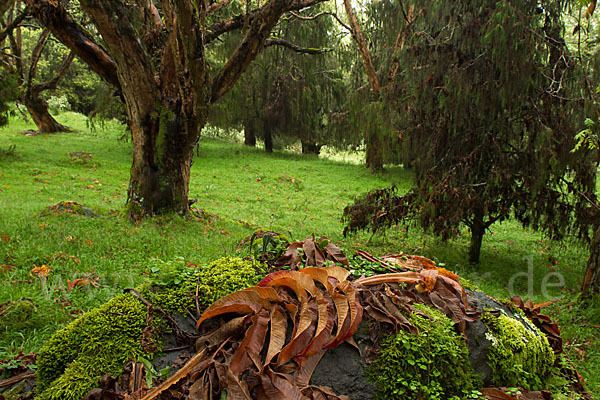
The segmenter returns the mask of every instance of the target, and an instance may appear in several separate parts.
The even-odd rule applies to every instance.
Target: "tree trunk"
[[[322,145],[319,145],[301,140],[302,148],[302,154],[308,154],[319,155]]]
[[[253,125],[251,121],[245,121],[244,124],[244,144],[247,146],[255,147],[256,145],[256,137]]]
[[[373,172],[380,172],[384,171],[383,164],[383,160],[381,139],[379,137],[376,132],[371,132],[368,137],[366,153],[366,166]]]
[[[61,124],[50,115],[46,101],[38,97],[34,98],[29,97],[23,100],[23,102],[37,127],[39,133],[45,133],[68,132],[72,131],[70,128]]]
[[[471,231],[471,238],[469,252],[469,261],[472,263],[479,263],[481,249],[483,236],[486,230],[486,226],[483,219],[484,215],[483,210],[476,209],[474,213],[473,219],[470,227]]]
[[[272,135],[270,127],[266,124],[265,123],[264,134],[264,142],[265,150],[268,154],[273,152],[273,146]]]
[[[600,292],[600,227],[594,233],[590,247],[590,254],[582,287],[582,298],[590,298],[594,295]]]
[[[174,211],[181,214],[187,213],[189,209],[188,201],[190,172],[193,157],[194,143],[190,139],[200,127],[195,122],[181,115],[176,115],[164,107],[162,112],[156,112],[157,118],[143,120],[132,121],[133,156],[126,208],[131,216],[150,215]]]

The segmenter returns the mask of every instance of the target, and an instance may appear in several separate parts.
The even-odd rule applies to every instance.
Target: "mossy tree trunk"
[[[193,45],[196,26],[185,26],[186,21],[166,21],[174,29],[170,31],[169,44],[159,55],[162,59],[160,72],[160,86],[155,78],[155,72],[151,57],[138,39],[133,23],[127,18],[113,19],[111,15],[129,15],[123,3],[104,0],[87,0],[82,3],[91,16],[103,37],[116,64],[122,93],[127,107],[133,146],[133,155],[126,207],[132,216],[143,214],[151,215],[173,211],[183,214],[189,211],[188,199],[190,172],[194,146],[207,119],[207,112],[211,94],[207,87],[206,66],[204,60],[194,60],[189,52],[179,55],[179,48]]]
[[[32,51],[30,64],[27,72],[22,64],[22,54],[23,46],[21,40],[16,40],[11,37],[11,48],[13,53],[19,60],[16,66],[16,71],[18,76],[18,80],[23,89],[21,94],[19,100],[27,109],[38,130],[39,133],[46,133],[67,132],[72,130],[70,128],[61,124],[55,120],[48,110],[48,104],[40,95],[45,91],[56,89],[60,80],[71,65],[75,55],[72,51],[62,62],[53,78],[43,83],[35,83],[38,69],[38,64],[50,34],[50,30],[44,30],[40,35],[35,46]]]
[[[39,97],[27,97],[22,100],[37,128],[39,133],[71,132],[70,128],[61,124],[53,118],[53,117],[49,112],[47,102]]]
[[[600,228],[595,230],[590,247],[590,253],[582,287],[582,296],[585,298],[590,298],[594,295],[600,293]]]
[[[382,144],[381,139],[376,132],[371,132],[368,137],[366,152],[366,166],[373,172],[381,172],[385,169],[383,167],[383,163]]]

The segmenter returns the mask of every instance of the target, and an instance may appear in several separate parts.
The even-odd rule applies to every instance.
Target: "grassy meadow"
[[[59,115],[59,121],[74,128],[76,132],[50,135],[24,136],[18,133],[35,127],[16,118],[7,126],[0,128],[0,310],[0,360],[10,358],[19,352],[36,352],[52,333],[87,310],[101,304],[126,288],[138,285],[178,260],[195,263],[203,263],[228,255],[248,255],[248,249],[238,244],[255,229],[233,220],[240,220],[285,234],[291,239],[302,239],[311,235],[328,236],[350,253],[360,248],[376,255],[402,252],[427,256],[455,271],[495,297],[504,298],[519,294],[536,302],[557,300],[545,310],[561,324],[567,353],[587,381],[588,389],[600,399],[600,303],[581,307],[577,302],[577,293],[586,263],[587,250],[575,242],[554,243],[510,221],[494,225],[484,239],[480,266],[467,263],[468,233],[444,243],[416,228],[399,227],[375,236],[365,233],[344,238],[340,219],[344,206],[365,191],[394,184],[405,191],[411,186],[413,173],[400,167],[389,167],[386,174],[374,175],[360,165],[277,151],[270,155],[261,150],[218,139],[201,139],[191,172],[190,197],[198,200],[194,206],[224,217],[210,222],[201,222],[172,215],[148,219],[134,225],[122,215],[129,175],[131,143],[119,139],[125,134],[122,126],[112,122],[91,131],[84,117],[69,112]],[[77,201],[101,216],[92,218],[65,213],[44,212],[48,207],[64,200]],[[97,285],[69,288],[69,282],[81,278],[92,280],[97,278]],[[50,269],[46,277],[35,276],[30,270],[44,265]],[[89,152],[94,158],[86,161],[69,155],[75,152]]]

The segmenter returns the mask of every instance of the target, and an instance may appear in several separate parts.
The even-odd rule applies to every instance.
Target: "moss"
[[[143,295],[153,303],[170,312],[184,312],[195,307],[195,291],[198,284],[198,303],[203,309],[225,295],[257,284],[266,272],[266,268],[262,264],[237,258],[222,258],[196,270],[187,269],[187,271],[175,270],[170,277],[163,277],[163,281],[158,285],[144,289]]]
[[[466,279],[462,277],[460,277],[459,280],[460,285],[465,289],[472,291],[479,291],[480,289],[474,284],[469,280]]]
[[[521,387],[531,390],[539,390],[544,388],[544,381],[549,375],[555,362],[555,357],[546,336],[524,317],[525,324],[518,319],[509,317],[503,314],[497,317],[487,313],[482,315],[481,319],[486,325],[488,329],[486,336],[492,343],[488,357],[488,363],[493,372],[492,377],[493,383],[498,386]]]
[[[141,346],[142,332],[145,326],[146,314],[146,307],[128,293],[114,298],[100,307],[88,312],[59,331],[44,345],[37,359],[37,380],[38,400],[57,399],[80,399],[94,387],[100,377],[108,373],[115,375],[119,374],[125,361],[145,354]]]
[[[169,128],[169,123],[174,117],[173,112],[166,107],[161,106],[160,110],[159,123],[159,129],[158,134],[156,138],[155,145],[155,153],[154,160],[156,165],[160,167],[164,167],[165,156],[167,153],[167,140]]]
[[[419,330],[417,335],[403,331],[382,341],[378,357],[367,370],[367,376],[377,387],[377,399],[458,399],[477,395],[476,389],[479,385],[479,378],[473,371],[468,359],[468,351],[463,337],[456,333],[453,322],[440,312],[429,307],[418,305],[418,307],[432,319],[427,318],[415,313],[409,316],[409,320]]]

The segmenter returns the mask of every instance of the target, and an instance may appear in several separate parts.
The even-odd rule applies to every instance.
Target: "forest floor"
[[[349,254],[360,249],[379,255],[402,252],[427,256],[464,277],[492,296],[503,299],[518,294],[535,302],[556,301],[544,310],[561,325],[567,354],[586,380],[588,388],[595,398],[600,398],[600,301],[581,307],[576,298],[587,259],[587,250],[574,241],[552,242],[512,221],[494,225],[484,239],[480,265],[471,265],[466,261],[469,237],[466,227],[458,238],[443,242],[417,228],[398,227],[374,236],[367,232],[343,238],[342,210],[357,196],[369,190],[394,184],[403,191],[409,188],[413,178],[412,171],[392,166],[385,174],[373,175],[363,166],[278,151],[270,154],[232,142],[214,139],[201,139],[191,172],[190,198],[199,200],[194,206],[223,218],[201,222],[172,215],[148,219],[134,225],[120,213],[125,203],[131,159],[131,142],[117,140],[125,134],[122,126],[113,122],[90,131],[83,116],[63,112],[58,120],[74,128],[76,132],[52,135],[24,136],[19,132],[35,127],[16,118],[0,130],[0,338],[0,360],[10,359],[19,352],[36,352],[55,331],[84,312],[103,303],[126,288],[137,286],[177,262],[204,263],[224,256],[249,255],[249,248],[238,244],[259,226],[299,240],[312,235],[329,237]],[[90,218],[68,213],[43,212],[60,201],[76,201],[102,217]],[[4,312],[20,303],[28,305],[21,316]],[[0,369],[7,366],[0,361]]]

